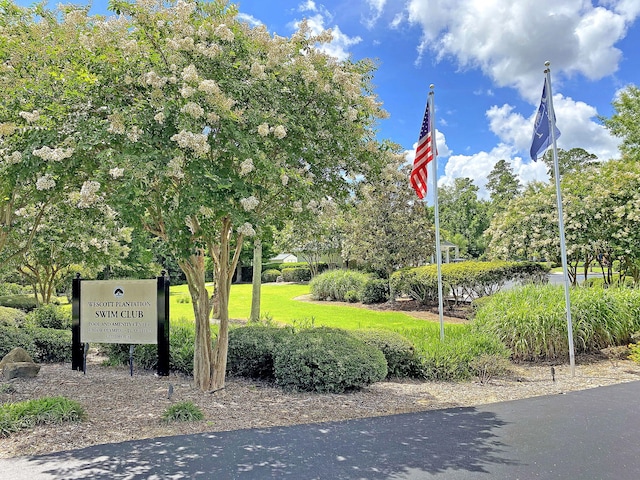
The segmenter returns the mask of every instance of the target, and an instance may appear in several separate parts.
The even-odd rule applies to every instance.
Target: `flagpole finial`
[[[545,66],[548,68],[550,65],[550,61],[545,61]]]

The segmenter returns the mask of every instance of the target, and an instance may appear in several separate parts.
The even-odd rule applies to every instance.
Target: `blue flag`
[[[541,103],[535,119],[534,129],[531,148],[530,151],[531,158],[535,161],[539,158],[552,143],[552,139],[550,133],[549,104],[549,101],[547,93],[547,79],[545,76],[545,80],[542,93]],[[554,117],[554,122],[555,138],[557,139],[561,133],[555,125],[555,114]]]

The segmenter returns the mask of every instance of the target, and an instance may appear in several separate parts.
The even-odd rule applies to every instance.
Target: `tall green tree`
[[[621,152],[625,155],[636,160],[640,159],[640,88],[635,85],[628,85],[613,102],[615,113],[608,119],[603,119],[606,127],[610,130],[613,135],[622,138],[622,143],[620,147]]]
[[[506,160],[500,159],[494,166],[488,176],[487,190],[489,191],[493,212],[503,209],[518,193],[520,189],[520,184],[510,164]]]
[[[361,186],[353,208],[347,218],[343,255],[350,260],[354,260],[386,278],[399,268],[422,265],[426,263],[435,250],[433,223],[426,221],[427,212],[425,203],[419,201],[408,183],[410,169],[404,156],[398,153],[398,148],[392,148],[380,153],[384,156],[386,167],[380,177]]]
[[[592,154],[581,148],[573,148],[569,150],[557,149],[558,161],[558,168],[561,179],[565,174],[578,172],[589,163],[592,162],[597,161],[598,157],[594,154]],[[555,174],[554,171],[553,149],[549,149],[542,158],[547,167],[547,172],[551,179],[553,179]]]
[[[483,254],[486,247],[483,234],[489,224],[488,203],[477,198],[478,188],[470,178],[456,178],[453,185],[438,188],[438,193],[440,216],[440,227],[453,235],[461,234],[467,242],[467,252],[474,257],[478,257]]]

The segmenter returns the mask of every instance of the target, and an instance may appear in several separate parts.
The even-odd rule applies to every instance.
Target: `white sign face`
[[[80,342],[88,343],[157,344],[157,280],[146,280],[84,281],[80,285]]]

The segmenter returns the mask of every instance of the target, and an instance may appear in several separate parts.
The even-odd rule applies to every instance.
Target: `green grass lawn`
[[[309,293],[309,285],[268,283],[262,286],[261,305],[261,313],[272,318],[275,322],[288,324],[312,321],[315,326],[325,326],[349,329],[368,328],[382,328],[393,330],[433,328],[437,330],[439,326],[435,323],[414,318],[402,312],[381,312],[362,308],[338,305],[327,302],[320,304],[296,300],[295,298]],[[252,286],[248,284],[232,285],[229,306],[230,318],[246,320],[250,315]],[[193,321],[194,316],[191,303],[178,303],[178,299],[189,295],[186,285],[170,287],[170,315],[172,321]]]

